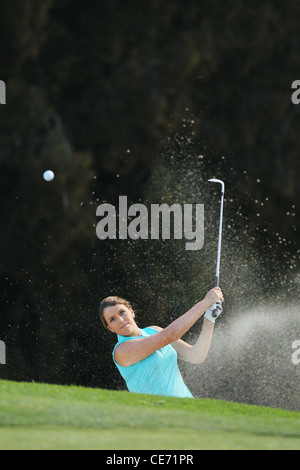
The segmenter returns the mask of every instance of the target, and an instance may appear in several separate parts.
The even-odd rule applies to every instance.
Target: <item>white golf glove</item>
[[[211,322],[215,323],[215,320],[220,316],[223,311],[222,302],[219,300],[207,310],[204,316],[206,318]]]

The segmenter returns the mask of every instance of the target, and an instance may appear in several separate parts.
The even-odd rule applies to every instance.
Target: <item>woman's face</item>
[[[135,316],[133,310],[128,308],[122,304],[117,304],[117,305],[106,307],[103,313],[103,315],[106,321],[108,329],[114,333],[123,336],[139,336],[140,334],[139,330],[134,320]]]

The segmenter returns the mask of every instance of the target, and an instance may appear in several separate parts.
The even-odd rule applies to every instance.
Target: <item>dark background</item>
[[[299,139],[300,107],[291,103],[291,83],[299,78],[299,4],[298,0],[253,2],[240,1],[112,0],[107,1],[47,0],[2,0],[0,7],[0,77],[7,85],[7,104],[0,107],[0,182],[1,204],[0,273],[0,338],[7,346],[7,364],[1,367],[1,378],[108,388],[125,388],[110,358],[115,338],[103,329],[97,314],[98,302],[110,294],[128,298],[134,306],[141,327],[153,324],[165,326],[203,297],[214,281],[219,200],[219,192],[205,181],[215,176],[226,181],[226,191],[222,285],[226,298],[226,315],[220,320],[225,326],[243,306],[295,297],[299,279],[299,210]],[[129,203],[205,203],[205,248],[197,252],[187,252],[180,241],[99,241],[96,236],[96,207],[106,201],[117,206],[119,195],[127,195]],[[52,183],[43,182],[42,175],[47,168],[55,171],[56,177]]]

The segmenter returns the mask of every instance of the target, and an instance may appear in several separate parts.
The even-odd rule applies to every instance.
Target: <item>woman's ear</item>
[[[114,333],[114,332],[109,325],[106,320],[104,316],[103,317],[103,318],[105,322],[105,329],[106,329],[111,332]]]
[[[113,333],[115,332],[107,325],[106,328],[107,330]]]
[[[132,314],[133,318],[135,318],[135,314],[132,308],[129,308],[129,309]]]

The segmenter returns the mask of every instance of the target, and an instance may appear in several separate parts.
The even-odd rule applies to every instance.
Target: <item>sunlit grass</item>
[[[215,400],[169,398],[71,386],[73,387],[31,383],[20,383],[0,381],[0,449],[104,449],[108,450],[163,449],[175,450],[182,449],[300,449],[300,413],[276,409],[252,406]]]

